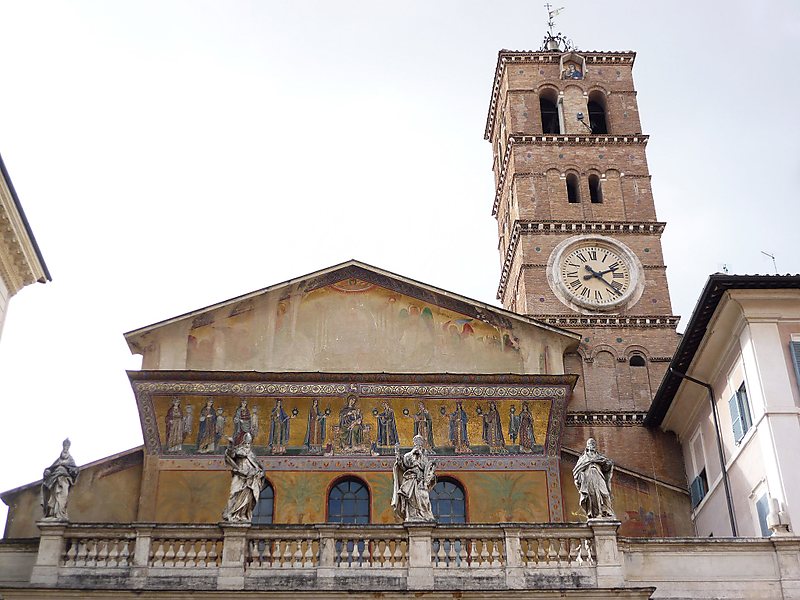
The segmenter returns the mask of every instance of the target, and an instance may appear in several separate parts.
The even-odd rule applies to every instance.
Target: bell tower
[[[497,296],[505,308],[584,334],[578,354],[566,356],[566,371],[581,375],[569,408],[573,413],[603,412],[638,421],[649,406],[678,341],[671,306],[660,239],[666,224],[657,220],[645,150],[649,137],[642,132],[632,74],[635,52],[584,52],[575,49],[561,34],[552,35],[552,27],[539,51],[499,51],[485,133],[493,148],[496,190],[492,211],[498,225],[501,273]]]

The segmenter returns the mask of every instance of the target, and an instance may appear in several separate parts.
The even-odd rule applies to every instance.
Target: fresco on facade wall
[[[455,474],[466,492],[467,522],[549,522],[549,517],[546,490],[546,477],[543,471],[521,472],[460,472]],[[156,522],[175,522],[217,523],[227,498],[230,475],[224,471],[161,471],[159,475],[156,508]],[[313,472],[267,471],[267,477],[274,490],[274,523],[322,523],[327,520],[327,493],[341,475],[327,472]],[[390,472],[354,472],[347,475],[358,477],[366,483],[370,493],[370,522],[384,524],[397,522],[390,505],[392,493],[392,477]],[[450,474],[440,473],[440,478]]]
[[[163,452],[169,454],[221,454],[231,438],[237,444],[247,432],[253,437],[256,453],[262,455],[394,455],[396,445],[410,448],[414,435],[421,435],[429,452],[436,455],[485,454],[521,454],[542,455],[548,434],[551,406],[550,399],[499,399],[373,398],[351,395],[343,397],[248,397],[156,396],[153,400]]]
[[[533,349],[523,349],[518,335],[509,327],[500,327],[358,279],[349,279],[305,293],[289,294],[282,298],[263,298],[260,302],[234,314],[204,314],[197,318],[188,334],[186,368],[201,370],[226,369],[337,371],[389,371],[514,372],[523,373],[525,356]]]

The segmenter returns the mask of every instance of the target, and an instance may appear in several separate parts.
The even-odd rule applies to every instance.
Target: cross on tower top
[[[545,36],[541,50],[544,51],[565,51],[574,49],[572,42],[560,33],[554,34],[554,28],[555,26],[554,19],[560,12],[564,10],[564,7],[555,8],[548,2],[543,6],[547,9],[548,15],[548,23],[547,21],[548,32]]]

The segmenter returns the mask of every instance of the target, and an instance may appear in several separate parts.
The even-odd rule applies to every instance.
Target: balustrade
[[[148,580],[169,577],[195,577],[197,582],[226,581],[227,590],[244,583],[249,575],[261,586],[268,586],[276,569],[291,577],[292,571],[316,571],[316,576],[301,580],[326,590],[324,580],[344,575],[342,569],[361,570],[364,577],[385,577],[389,569],[396,581],[406,581],[409,589],[428,589],[441,577],[467,578],[484,574],[513,586],[540,569],[563,575],[565,570],[581,573],[584,581],[596,580],[595,569],[614,562],[607,543],[616,545],[615,528],[602,532],[605,551],[598,556],[594,537],[602,534],[585,525],[478,524],[430,526],[422,525],[282,525],[252,526],[247,524],[183,525],[135,524],[128,526],[77,524],[43,524],[35,574],[38,583],[56,585],[60,577],[101,577],[106,573],[129,578],[120,580],[130,588],[146,587]]]

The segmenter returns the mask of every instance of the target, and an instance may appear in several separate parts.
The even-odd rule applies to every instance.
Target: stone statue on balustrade
[[[251,522],[254,509],[257,503],[263,483],[264,472],[252,450],[252,438],[249,433],[245,433],[240,444],[235,445],[231,439],[225,453],[225,464],[232,469],[232,478],[228,502],[222,515],[223,521],[234,523],[247,523]]]
[[[593,438],[588,438],[585,450],[578,459],[577,463],[573,470],[574,483],[579,492],[579,503],[589,519],[604,518],[615,518],[612,503],[610,484],[613,472],[613,462],[597,451],[597,444]]]
[[[429,494],[436,482],[435,471],[435,461],[429,458],[425,446],[425,439],[417,434],[413,439],[413,449],[401,456],[399,445],[395,446],[396,458],[393,470],[393,494],[391,504],[397,517],[405,522],[436,522],[433,514]]]
[[[70,439],[65,439],[62,445],[62,453],[50,467],[44,470],[41,491],[44,520],[67,521],[67,503],[70,490],[77,480],[78,474],[78,468],[69,451],[71,444]]]

